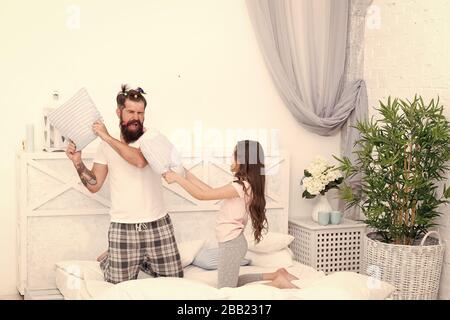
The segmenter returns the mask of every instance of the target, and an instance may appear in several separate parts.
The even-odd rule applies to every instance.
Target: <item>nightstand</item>
[[[324,272],[327,274],[338,271],[345,271],[360,272],[360,260],[363,249],[363,240],[366,230],[366,224],[358,221],[350,220],[346,219],[338,225],[330,225],[322,226],[315,222],[310,218],[289,219],[289,234],[295,237],[290,247],[294,254],[294,259],[299,262]]]

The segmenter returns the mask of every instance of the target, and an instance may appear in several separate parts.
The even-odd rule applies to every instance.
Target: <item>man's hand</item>
[[[75,164],[77,164],[81,162],[81,151],[76,151],[76,145],[72,142],[74,141],[70,141],[66,150],[66,154],[69,159]]]
[[[110,136],[104,124],[100,121],[95,121],[92,127],[93,132],[103,140],[106,141]]]
[[[166,172],[162,174],[162,175],[168,184],[172,184],[173,183],[178,181],[176,180],[180,177],[179,176],[177,173],[170,170]]]

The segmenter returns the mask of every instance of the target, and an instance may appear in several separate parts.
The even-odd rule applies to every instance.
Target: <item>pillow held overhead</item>
[[[102,117],[88,93],[86,88],[82,88],[66,102],[48,115],[49,122],[60,131],[62,136],[73,141],[76,145],[77,151],[81,150],[98,137],[92,131],[92,126],[95,121],[102,120]]]

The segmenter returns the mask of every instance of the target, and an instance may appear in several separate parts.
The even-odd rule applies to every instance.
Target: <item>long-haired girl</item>
[[[262,146],[256,141],[244,140],[237,143],[233,153],[231,169],[235,179],[233,182],[218,188],[213,188],[204,183],[187,170],[185,178],[172,171],[162,174],[168,183],[176,182],[195,198],[199,200],[223,200],[219,211],[216,228],[216,234],[219,245],[218,274],[218,288],[240,286],[249,282],[264,280],[272,281],[267,284],[280,288],[296,288],[290,281],[296,279],[283,268],[272,273],[239,275],[240,263],[245,256],[248,248],[247,241],[243,233],[247,223],[250,219],[255,241],[260,242],[263,232],[267,227],[265,189],[264,154]]]

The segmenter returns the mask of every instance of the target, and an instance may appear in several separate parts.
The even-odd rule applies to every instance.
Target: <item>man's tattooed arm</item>
[[[92,171],[88,170],[87,168],[82,161],[74,164],[79,176],[82,183],[88,188],[97,184],[97,180],[95,175],[94,175]]]

